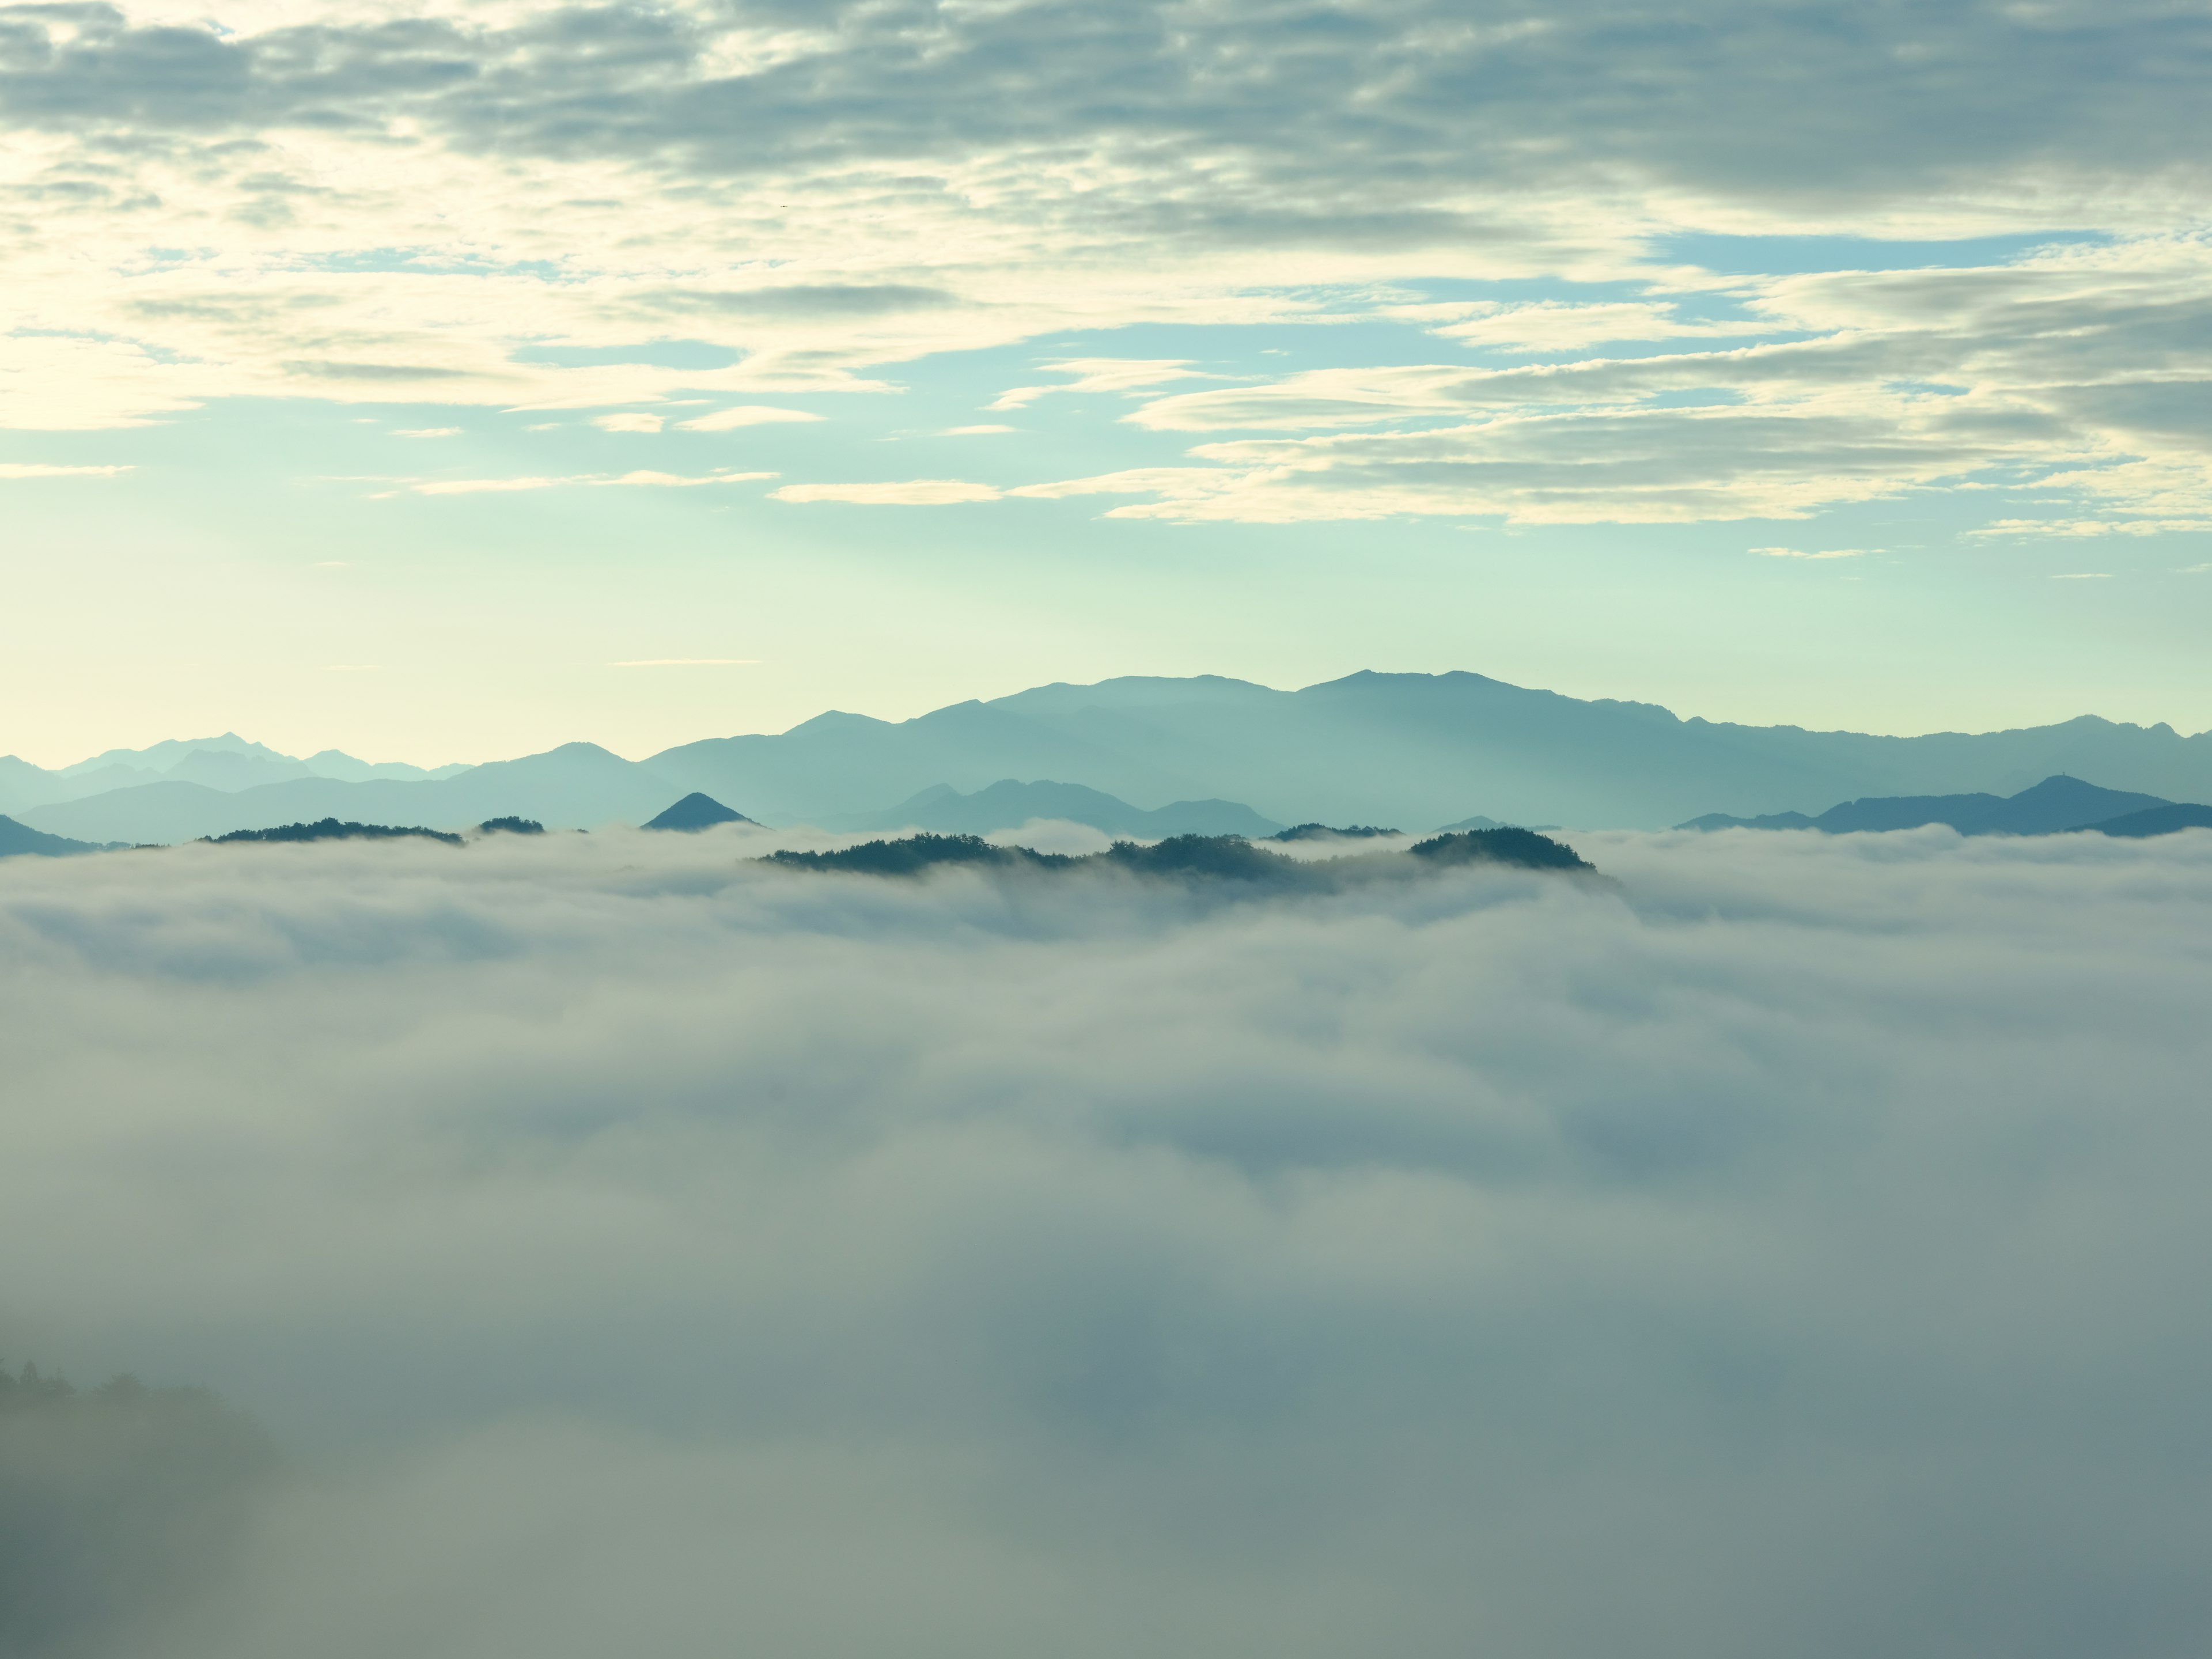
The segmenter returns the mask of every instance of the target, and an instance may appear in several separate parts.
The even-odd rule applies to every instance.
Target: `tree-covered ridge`
[[[1409,855],[1443,865],[1491,861],[1532,869],[1591,871],[1595,868],[1564,843],[1532,830],[1511,826],[1438,835],[1407,848]]]
[[[348,839],[385,839],[422,837],[455,846],[464,844],[460,835],[416,826],[404,827],[344,822],[328,817],[313,823],[296,823],[270,829],[236,830],[222,836],[201,838],[209,844],[226,844],[236,842],[302,842]],[[511,828],[501,823],[486,827]]]
[[[917,875],[941,866],[961,866],[1004,871],[1067,872],[1084,868],[1116,870],[1147,876],[1229,881],[1291,889],[1322,890],[1357,878],[1474,863],[1491,863],[1530,870],[1590,872],[1595,868],[1564,844],[1528,830],[1505,829],[1437,836],[1404,852],[1384,852],[1336,860],[1304,860],[1255,845],[1240,836],[1181,836],[1149,844],[1118,841],[1104,852],[1080,856],[1039,853],[1026,848],[995,845],[978,836],[925,834],[894,840],[877,840],[830,852],[774,851],[759,861],[801,869],[877,875]]]
[[[254,1424],[204,1389],[149,1387],[127,1376],[83,1391],[30,1364],[15,1371],[0,1364],[0,1656],[74,1655],[115,1650],[135,1633],[153,1641],[137,1650],[160,1651],[161,1626],[185,1610],[225,1569],[255,1500],[279,1465],[275,1447]]]

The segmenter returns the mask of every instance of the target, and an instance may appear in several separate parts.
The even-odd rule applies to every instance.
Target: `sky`
[[[0,1211],[34,1248],[0,1251],[0,1360],[212,1389],[276,1446],[273,1474],[220,1437],[26,1437],[0,1408],[0,1529],[69,1560],[132,1559],[72,1605],[66,1575],[14,1578],[0,1638],[94,1659],[452,1659],[756,1651],[811,1657],[1188,1655],[1857,1659],[1867,1653],[2160,1659],[2203,1650],[2209,1337],[2203,1306],[2212,836],[1961,839],[1941,827],[1885,836],[1578,835],[1607,883],[1474,867],[1283,902],[1103,875],[884,881],[762,866],[763,830],[180,849],[0,864],[0,1004],[10,1011]]]
[[[846,708],[890,718],[1054,680],[1216,672],[1291,687],[1359,670],[1469,670],[1574,694],[1661,701],[1685,715],[1905,732],[2104,716],[2212,728],[2212,396],[2211,9],[2196,2],[1429,4],[1426,0],[544,4],[526,0],[0,5],[0,748],[54,766],[109,747],[235,730],[283,750],[442,764],[593,739],[629,756]]]

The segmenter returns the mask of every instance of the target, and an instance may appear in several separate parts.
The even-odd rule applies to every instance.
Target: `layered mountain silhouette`
[[[114,749],[64,768],[47,771],[14,757],[0,757],[0,811],[11,812],[164,781],[185,782],[229,794],[294,779],[325,778],[343,781],[425,781],[453,775],[470,769],[457,765],[426,769],[400,763],[366,763],[336,750],[325,750],[302,761],[228,732],[211,738],[164,741],[140,750]]]
[[[1265,837],[1283,828],[1239,803],[1218,799],[1180,800],[1148,811],[1099,790],[1079,785],[1043,781],[1024,782],[1008,777],[966,795],[945,784],[921,792],[896,806],[839,826],[860,830],[915,829],[959,835],[981,835],[1038,820],[1061,820],[1085,825],[1111,836],[1155,839],[1182,836]]]
[[[696,792],[679,799],[641,827],[652,830],[695,831],[725,823],[750,823],[755,822],[704,793]]]
[[[736,801],[768,823],[932,828],[916,811],[968,812],[957,801],[985,796],[990,816],[1048,816],[990,793],[1016,779],[1054,780],[1139,812],[1209,806],[1248,811],[1263,826],[1304,823],[1475,826],[1502,823],[1657,829],[1699,813],[1753,820],[1819,812],[1830,803],[1979,793],[2006,799],[2055,774],[2087,776],[2153,803],[2212,799],[2212,738],[2085,717],[2049,727],[1904,738],[1686,720],[1655,704],[1577,699],[1468,674],[1361,674],[1289,692],[1218,677],[1115,679],[1088,686],[1055,684],[894,722],[833,711],[781,733],[707,739],[632,762],[584,743],[444,775],[333,777],[328,752],[301,763],[234,737],[112,752],[54,773],[0,757],[0,810],[46,834],[94,842],[170,842],[322,818],[463,828],[496,816],[524,815],[557,830],[646,821],[689,792]],[[267,766],[305,765],[318,772],[226,789],[171,772],[210,750]],[[198,760],[193,773],[228,784],[258,774],[230,762]]]
[[[1982,793],[1956,795],[1868,798],[1842,803],[1814,817],[1796,812],[1744,817],[1710,813],[1676,827],[1707,830],[1741,827],[1769,830],[1808,829],[1832,834],[1901,830],[1942,823],[1968,836],[1997,834],[2035,836],[2093,829],[2121,836],[2148,836],[2196,825],[2212,826],[2212,807],[2173,803],[2141,793],[2106,789],[2069,775],[2055,775],[2007,798]]]

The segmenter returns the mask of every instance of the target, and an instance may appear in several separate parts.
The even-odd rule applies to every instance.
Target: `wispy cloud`
[[[445,427],[403,429],[394,429],[389,435],[407,439],[440,439],[462,435],[464,428],[448,426]]]
[[[986,423],[955,427],[944,429],[939,435],[945,436],[993,435],[1015,432],[1019,428],[1008,425]]]
[[[678,423],[683,429],[701,432],[719,432],[764,424],[814,422],[825,417],[810,411],[769,405],[738,405]]]
[[[2111,537],[2147,538],[2172,533],[2212,532],[2212,517],[2203,518],[2142,519],[2002,520],[1965,533],[1977,538],[2045,538],[2087,539]]]
[[[672,659],[635,659],[611,662],[606,666],[625,669],[740,665],[757,665],[759,660],[751,659],[696,658],[675,658]]]
[[[592,424],[606,432],[633,434],[658,434],[662,428],[665,417],[657,414],[631,411],[605,414],[592,417]]]
[[[415,494],[441,495],[521,492],[562,488],[637,487],[648,488],[688,488],[740,483],[770,479],[778,475],[772,471],[732,471],[698,476],[685,476],[651,471],[636,471],[620,475],[532,476],[496,478],[427,481],[410,486]]]
[[[773,499],[793,503],[830,502],[877,506],[936,506],[995,501],[1004,493],[994,486],[957,480],[925,479],[896,482],[786,485],[770,493]]]
[[[0,480],[24,480],[46,478],[110,477],[133,470],[129,465],[75,465],[21,463],[0,463]]]
[[[2055,573],[2051,579],[2069,580],[2112,580],[2112,573],[2106,572]]]
[[[1127,393],[1167,382],[1193,379],[1223,379],[1188,367],[1188,360],[1147,360],[1107,358],[1079,358],[1043,363],[1044,369],[1072,377],[1063,382],[1015,387],[1003,393],[987,407],[995,411],[1023,409],[1042,398],[1054,393],[1108,392]]]

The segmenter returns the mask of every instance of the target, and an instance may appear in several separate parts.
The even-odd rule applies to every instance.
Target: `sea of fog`
[[[118,1371],[219,1396],[79,1396],[0,1410],[0,1653],[106,1659],[571,1659],[733,1654],[830,1659],[1447,1656],[1676,1659],[2195,1656],[2212,1627],[2212,1333],[2203,1315],[2212,1240],[2212,836],[1962,840],[1944,829],[1887,836],[1571,834],[1611,884],[1480,867],[1292,900],[1119,877],[868,878],[757,866],[765,831],[499,837],[477,843],[211,847],[0,864],[0,1358],[90,1386]]]

